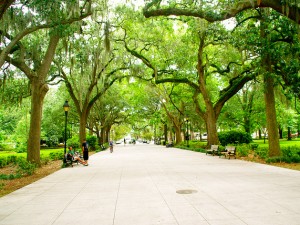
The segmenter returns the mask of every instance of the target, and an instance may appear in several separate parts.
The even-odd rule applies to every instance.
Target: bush
[[[236,151],[238,156],[245,157],[249,155],[249,151],[251,150],[249,145],[245,144],[241,145],[237,146],[237,147]]]
[[[0,180],[11,180],[16,178],[20,178],[22,176],[19,174],[0,174]]]
[[[68,148],[70,146],[72,146],[74,150],[79,149],[81,147],[80,144],[79,137],[77,136],[73,136],[72,138],[67,140],[67,144]]]
[[[50,159],[50,157],[48,156],[46,157],[41,157],[41,164],[46,165],[49,163]]]
[[[263,159],[266,159],[268,156],[268,147],[259,147],[253,152],[255,152],[255,156],[257,156]]]
[[[63,151],[58,151],[52,152],[49,154],[49,158],[52,160],[62,160],[64,157],[64,151],[62,150]]]
[[[18,159],[17,155],[8,155],[7,158],[7,164],[12,163],[17,163],[17,157]]]
[[[88,145],[90,150],[94,151],[96,148],[97,141],[97,137],[95,136],[88,136],[86,142],[87,140]]]
[[[18,145],[17,143],[16,150],[14,150],[18,153],[22,153],[27,152],[27,143],[19,143]]]
[[[24,159],[20,158],[18,158],[18,162],[17,163],[18,165],[17,174],[24,175],[32,175],[34,172],[36,168],[35,164],[29,162]]]
[[[251,149],[254,150],[256,150],[257,149],[259,145],[256,143],[252,143],[251,145]]]
[[[221,144],[221,145],[225,146],[231,144],[240,144],[245,143],[247,144],[251,142],[252,140],[252,139],[251,135],[245,132],[239,131],[227,131],[225,132],[219,132],[218,134],[219,140]]]
[[[300,162],[300,147],[296,146],[287,146],[285,147],[281,147],[281,149],[282,157],[284,158],[284,162],[291,163],[296,163]]]
[[[8,157],[1,157],[0,160],[0,168],[4,167],[4,166],[8,165],[7,158]]]
[[[2,142],[1,144],[0,142],[0,150],[3,151],[13,151],[14,149],[13,145],[9,143]]]

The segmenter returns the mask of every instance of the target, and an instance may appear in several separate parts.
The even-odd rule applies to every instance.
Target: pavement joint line
[[[82,189],[83,191],[84,189],[92,179],[95,175],[95,174],[88,180],[89,181],[85,183],[77,194],[71,199],[70,200],[62,210],[61,213],[59,213],[55,219],[51,224],[55,224],[55,223],[64,212],[65,210],[74,200],[76,198],[82,193]],[[65,169],[67,168],[63,168],[61,169]]]
[[[122,178],[123,174],[123,169],[125,168],[122,168],[119,180],[118,192],[117,193],[115,204],[114,212],[113,221],[113,225],[115,224],[116,212],[117,206],[119,195],[121,183]]]
[[[170,207],[165,198],[162,194],[157,185],[154,181],[150,173],[149,174],[149,170],[147,168],[147,173],[153,183],[154,183],[155,187],[159,193],[165,203],[170,211],[173,217],[176,222],[177,225],[181,225],[180,224],[173,212]]]

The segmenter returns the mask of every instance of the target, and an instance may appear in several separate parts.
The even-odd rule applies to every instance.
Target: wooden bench
[[[213,155],[218,154],[218,151],[219,145],[211,145],[211,148],[206,150],[206,156],[208,154],[212,154]]]
[[[230,159],[231,155],[232,157],[233,155],[236,160],[236,147],[234,146],[226,146],[224,151],[220,152],[219,156],[220,158],[223,154],[225,156],[223,157]]]

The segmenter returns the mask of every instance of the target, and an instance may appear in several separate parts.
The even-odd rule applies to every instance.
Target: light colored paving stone
[[[232,159],[228,160],[199,153],[152,145],[142,144],[116,146],[112,154],[107,151],[95,154],[90,157],[88,168],[80,165],[63,169],[0,199],[0,225],[64,225],[68,224],[91,225],[223,225],[300,225],[300,172],[296,171]],[[193,190],[196,192],[189,194],[178,194],[179,190]]]

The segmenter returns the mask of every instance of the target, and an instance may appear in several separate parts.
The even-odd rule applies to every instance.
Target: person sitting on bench
[[[72,148],[72,146],[69,147],[68,155],[72,156],[72,161],[76,162],[77,161],[86,166],[88,165],[84,160],[80,158],[79,154],[74,152]]]

